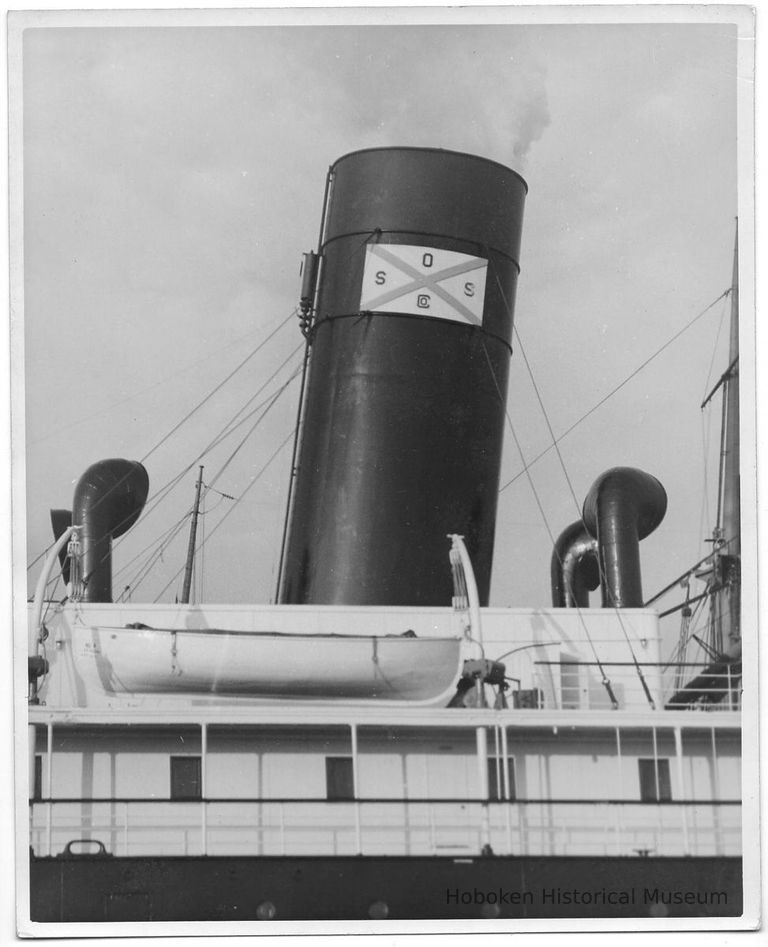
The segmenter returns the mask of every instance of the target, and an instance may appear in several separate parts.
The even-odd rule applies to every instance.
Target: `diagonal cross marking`
[[[481,325],[482,321],[460,301],[441,287],[439,282],[453,276],[483,268],[487,263],[486,260],[475,258],[465,263],[456,264],[432,274],[425,274],[386,250],[380,245],[370,247],[371,253],[392,264],[399,270],[412,278],[411,282],[382,294],[366,302],[366,308],[373,310],[414,290],[429,289],[474,324]]]

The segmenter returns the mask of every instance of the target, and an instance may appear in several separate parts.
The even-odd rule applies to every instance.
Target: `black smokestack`
[[[384,605],[437,605],[450,603],[452,590],[446,552],[447,533],[463,533],[474,564],[481,603],[488,601],[523,206],[527,187],[518,174],[499,164],[468,155],[431,149],[389,148],[358,152],[345,156],[332,167],[298,467],[280,598],[285,603]]]

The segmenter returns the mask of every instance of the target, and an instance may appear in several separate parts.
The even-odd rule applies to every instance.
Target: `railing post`
[[[207,855],[207,723],[202,722],[201,725],[201,850],[203,856]]]
[[[53,725],[50,721],[47,726],[47,755],[46,764],[47,778],[46,795],[48,799],[46,809],[46,851],[49,858],[52,854],[52,799],[53,749]]]
[[[520,849],[519,854],[524,855],[529,854],[529,848],[528,825],[526,806],[516,799],[515,803],[518,816],[518,827],[520,843]]]
[[[360,812],[360,805],[358,800],[354,800],[355,839],[355,854],[362,855],[362,836]]]
[[[430,840],[431,853],[433,856],[437,854],[436,831],[434,809],[434,804],[430,802],[429,805]]]
[[[29,811],[29,832],[30,844],[32,844],[33,833],[34,829],[34,817],[35,809],[34,805],[35,797],[35,774],[36,768],[35,764],[36,756],[36,729],[34,725],[28,725],[28,789]]]
[[[511,797],[509,775],[508,735],[506,726],[503,725],[499,727],[501,734],[501,747],[503,766],[502,772],[503,784],[503,792],[507,841],[507,853],[512,855],[512,836],[510,806]]]
[[[34,724],[28,726],[28,799],[32,801],[35,797],[35,772],[36,768],[35,764],[36,758],[36,728]]]
[[[123,856],[128,856],[128,836],[129,830],[128,803],[124,801],[123,806]]]
[[[616,737],[617,771],[617,781],[619,789],[618,799],[623,799],[623,774],[620,727],[616,727],[615,731]],[[617,804],[614,808],[614,817],[616,840],[616,850],[617,854],[621,854],[621,845],[622,841],[621,834],[621,820],[620,816],[621,810]]]
[[[503,784],[503,798],[508,801],[511,797],[509,775],[509,763],[508,740],[507,730],[506,726],[500,726],[501,735],[503,768],[502,772]]]
[[[488,805],[489,788],[488,765],[487,731],[484,726],[478,726],[476,730],[476,740],[481,806],[481,831],[480,835],[481,851],[490,846],[490,829]]]
[[[716,744],[716,732],[713,726],[711,732],[712,762],[712,798],[716,803],[720,798],[720,784],[718,770],[718,760]],[[716,848],[715,850],[717,855],[723,854],[723,846],[722,823],[720,817],[720,809],[716,804],[713,808],[714,833]]]
[[[674,730],[675,743],[677,763],[679,790],[681,799],[685,799],[684,774],[681,727],[677,726]],[[685,805],[681,805],[681,814],[684,856],[691,855],[689,840],[687,818],[687,810]]]
[[[362,854],[362,842],[360,812],[359,793],[358,752],[357,729],[357,724],[350,723],[352,759],[354,811],[355,829],[355,852],[358,856]]]

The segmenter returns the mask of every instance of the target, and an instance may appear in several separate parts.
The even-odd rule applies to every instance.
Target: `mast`
[[[202,484],[203,466],[199,466],[199,473],[196,488],[196,494],[191,523],[181,602],[185,605],[189,603],[194,560],[196,536]]]
[[[738,284],[738,223],[734,251],[733,272],[731,292],[731,312],[728,378],[725,383],[723,396],[726,402],[723,476],[722,491],[723,503],[722,544],[719,559],[722,588],[721,597],[721,639],[728,654],[740,645],[741,634],[740,623],[740,462],[739,417],[739,311]]]
[[[705,646],[713,661],[688,684],[678,688],[666,705],[667,709],[683,710],[702,700],[708,702],[726,699],[732,707],[739,698],[742,653],[740,613],[740,450],[739,427],[739,306],[738,283],[738,224],[737,220],[731,289],[729,366],[701,406],[706,405],[718,389],[722,387],[722,425],[717,517],[713,535],[713,577],[710,634],[711,649]]]

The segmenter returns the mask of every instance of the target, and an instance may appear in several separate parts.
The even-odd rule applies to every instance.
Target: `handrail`
[[[635,667],[637,663],[629,661],[603,661],[599,662],[593,661],[571,660],[561,659],[563,660],[538,660],[531,662],[534,664],[553,665],[610,666],[622,666]],[[704,662],[675,662],[673,666],[668,662],[636,662],[642,666],[647,667],[677,668],[678,667],[697,667],[704,668],[710,666],[712,660]]]
[[[74,837],[101,840],[113,856],[208,856],[239,855],[289,857],[297,855],[317,855],[319,845],[324,854],[437,856],[442,855],[602,855],[613,853],[631,856],[641,849],[668,856],[710,854],[713,845],[719,855],[741,854],[741,804],[739,800],[563,800],[553,799],[493,800],[447,799],[443,800],[375,799],[348,800],[341,809],[337,801],[310,799],[228,799],[194,801],[169,809],[176,800],[129,800],[115,806],[112,800],[92,800],[75,811],[46,802],[30,811],[32,850],[35,858],[66,858],[65,845]],[[215,820],[200,818],[216,802]],[[393,809],[399,817],[393,820],[382,816]],[[77,858],[99,857],[80,853]],[[39,810],[50,815],[43,821]],[[152,803],[147,811],[140,803]]]
[[[322,797],[212,797],[189,799],[175,799],[151,797],[43,797],[29,801],[31,806],[36,803],[71,804],[109,804],[128,803],[169,805],[214,804],[327,804],[335,806],[347,804],[415,804],[419,805],[462,804],[505,806],[518,804],[525,805],[616,805],[699,806],[706,805],[723,806],[742,805],[742,799],[692,799],[649,800],[616,798],[553,798],[549,797],[537,798],[494,799],[471,797],[423,798],[360,797],[345,799],[329,799]]]

